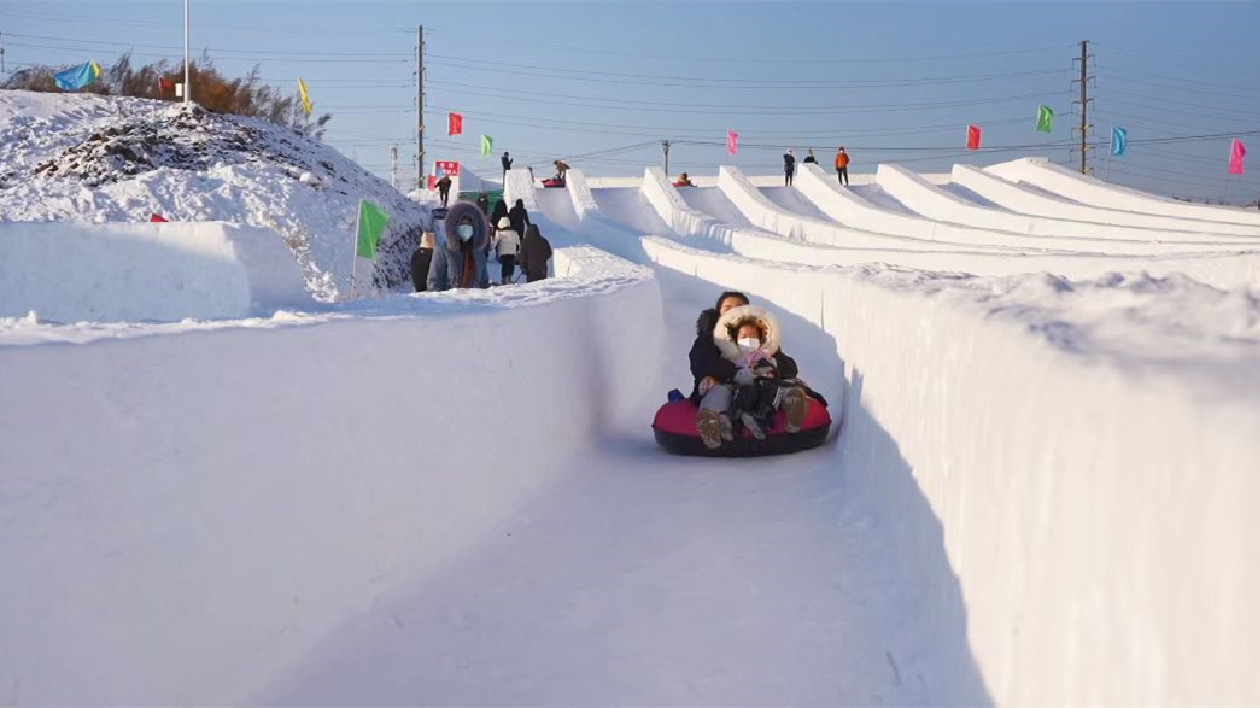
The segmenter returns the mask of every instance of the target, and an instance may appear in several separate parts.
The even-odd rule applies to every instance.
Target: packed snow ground
[[[1195,704],[1260,702],[1250,662],[1260,651],[1260,611],[1245,590],[1260,583],[1254,563],[1260,489],[1260,308],[1249,275],[1250,225],[1195,217],[1185,242],[1130,254],[1117,223],[1096,223],[1095,247],[1046,255],[1027,248],[1028,233],[935,220],[906,206],[893,212],[802,174],[790,195],[730,169],[680,194],[657,171],[599,188],[573,169],[567,189],[535,190],[524,171],[508,174],[508,199],[522,197],[558,249],[553,281],[482,291],[405,295],[301,308],[252,297],[250,319],[59,323],[19,316],[0,319],[0,558],[0,693],[8,704],[544,704]],[[789,350],[840,421],[833,443],[807,454],[763,460],[685,460],[661,455],[646,428],[666,389],[690,385],[684,361],[696,314],[727,286],[745,290],[782,316]],[[893,195],[951,193],[941,178],[912,184],[889,171]],[[94,119],[90,102],[69,104],[37,107],[67,123]],[[311,251],[345,245],[345,229],[312,234]],[[891,237],[905,247],[846,246],[844,237]],[[241,258],[238,267],[260,284],[272,268]],[[59,304],[90,308],[81,295]]]

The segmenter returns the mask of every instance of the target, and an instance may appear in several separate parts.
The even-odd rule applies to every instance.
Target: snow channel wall
[[[1247,237],[1260,237],[1260,229],[1236,224],[1214,223],[1132,211],[1134,204],[1130,199],[1126,210],[1098,207],[1031,191],[998,175],[992,168],[983,169],[970,165],[956,164],[953,169],[952,181],[1007,209],[1037,217],[1071,221],[1058,224],[1051,232],[1062,233],[1069,229],[1085,234],[1128,240],[1163,241],[1202,241],[1233,237],[1232,244],[1249,244]],[[1250,240],[1250,246],[1260,245],[1260,240]]]
[[[155,223],[12,222],[0,224],[0,316],[24,316],[34,310],[40,319],[62,322],[89,321],[178,321],[186,318],[209,319],[238,318],[256,314],[270,315],[277,309],[310,307],[313,303],[304,286],[296,260],[279,235],[270,229],[217,222]]]
[[[647,168],[641,187],[642,194],[675,233],[702,243],[725,247],[743,257],[806,265],[856,265],[879,263],[929,270],[965,272],[980,275],[1005,275],[1044,272],[1075,278],[1096,278],[1111,272],[1145,272],[1158,276],[1184,274],[1220,288],[1254,287],[1260,281],[1260,254],[1240,254],[1229,252],[1150,254],[1116,254],[1049,252],[987,252],[940,244],[935,252],[908,248],[867,248],[806,243],[752,228],[744,228],[724,222],[688,206],[659,168]],[[771,220],[772,214],[759,214],[751,208],[745,215],[754,223]],[[773,204],[754,208],[778,209]]]
[[[927,544],[941,537],[964,596],[966,633],[989,693],[997,705],[1164,705],[1253,704],[1260,700],[1252,666],[1260,651],[1260,612],[1252,592],[1260,583],[1260,566],[1254,563],[1260,520],[1254,509],[1260,490],[1259,412],[1221,391],[1202,391],[1177,378],[1132,371],[1052,346],[1048,335],[1014,318],[994,317],[978,304],[877,284],[858,272],[788,266],[694,250],[657,237],[644,237],[642,246],[657,265],[749,294],[804,319],[834,339],[834,357],[848,380],[837,473],[851,476],[853,488],[889,486],[885,496],[905,495],[888,469],[907,465],[940,522],[940,528],[897,528]],[[950,583],[927,576],[946,595]]]
[[[1045,157],[1030,157],[990,166],[986,170],[1007,180],[1025,182],[1083,203],[1114,209],[1137,211],[1186,219],[1197,219],[1205,222],[1204,229],[1219,230],[1222,224],[1236,224],[1249,226],[1253,235],[1260,226],[1260,212],[1235,208],[1190,203],[1157,196],[1149,193],[1103,181],[1091,176],[1083,175],[1050,162]]]
[[[649,409],[661,387],[616,372],[639,370],[663,334],[642,313],[660,311],[659,290],[650,270],[590,248],[556,249],[556,269],[572,277],[522,286],[508,297],[497,290],[392,298],[400,311],[362,314],[372,303],[353,303],[349,313],[313,325],[295,321],[70,344],[0,345],[0,646],[0,701],[7,705],[224,705],[238,702],[311,650],[325,636],[384,594],[435,570],[491,531],[491,526],[562,470],[565,457],[586,448],[611,421]],[[502,450],[528,450],[530,455],[505,461]],[[624,347],[626,331],[636,332],[636,346]],[[519,306],[532,293],[542,304]]]

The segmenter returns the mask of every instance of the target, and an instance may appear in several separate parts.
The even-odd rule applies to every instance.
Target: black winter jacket
[[[410,269],[416,292],[421,292],[426,290],[428,275],[433,257],[433,249],[421,247],[416,250],[410,261]]]
[[[788,174],[793,174],[795,171],[796,158],[792,155],[785,152],[784,157],[784,171]]]
[[[552,256],[552,248],[548,240],[542,236],[537,226],[531,224],[525,231],[520,251],[520,261],[522,270],[525,274],[527,283],[545,279],[547,275],[547,262]]]
[[[519,234],[525,234],[527,226],[531,223],[529,219],[527,210],[522,206],[513,206],[507,213],[510,222],[511,228]],[[497,226],[497,223],[493,226]]]

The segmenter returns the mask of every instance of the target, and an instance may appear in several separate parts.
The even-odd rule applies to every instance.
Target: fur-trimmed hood
[[[474,233],[471,239],[473,250],[485,250],[489,240],[489,228],[484,214],[477,205],[467,202],[457,202],[448,209],[444,224],[446,248],[451,251],[459,251],[461,242],[458,233],[458,225],[466,217],[471,219]]]
[[[761,349],[766,354],[772,356],[778,353],[781,345],[781,328],[777,318],[764,308],[754,305],[744,305],[729,310],[718,318],[712,329],[713,340],[724,358],[732,362],[738,362],[742,355],[735,340],[737,325],[748,320],[754,321],[765,334]],[[716,314],[716,310],[702,312],[701,319],[709,312]]]

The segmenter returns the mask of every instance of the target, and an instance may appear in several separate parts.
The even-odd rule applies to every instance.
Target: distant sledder
[[[752,306],[741,293],[727,292],[720,297],[716,308],[703,312],[697,323],[697,337],[689,356],[696,385],[690,398],[677,395],[658,410],[653,426],[657,443],[675,454],[715,456],[749,456],[787,453],[816,447],[825,441],[831,422],[824,399],[799,380],[796,362],[780,350],[781,329],[776,318],[763,308]]]

